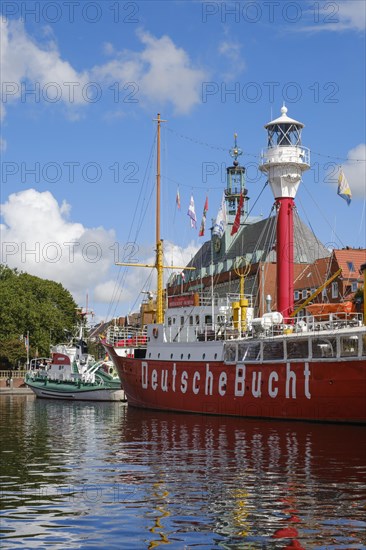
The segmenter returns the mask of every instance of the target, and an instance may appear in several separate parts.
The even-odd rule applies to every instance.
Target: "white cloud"
[[[187,114],[200,99],[201,84],[207,77],[205,71],[195,67],[185,50],[176,46],[170,37],[165,35],[157,38],[147,32],[139,31],[138,36],[143,46],[142,51],[125,50],[118,52],[111,43],[103,44],[104,52],[111,57],[110,61],[102,65],[78,71],[67,61],[63,59],[55,41],[46,31],[44,42],[40,45],[27,33],[23,21],[0,18],[0,29],[2,60],[2,103],[1,119],[5,116],[7,105],[20,99],[25,102],[61,104],[67,105],[67,115],[74,120],[80,117],[79,107],[94,101],[95,96],[102,96],[103,87],[118,81],[125,94],[126,101],[135,104],[172,104],[176,113]]]
[[[145,295],[140,291],[154,290],[156,286],[156,275],[153,269],[129,267],[118,268],[114,266],[115,236],[114,231],[108,231],[102,227],[90,228],[84,226],[80,223],[68,221],[70,206],[65,200],[60,205],[49,191],[39,192],[34,189],[30,189],[11,194],[5,203],[1,205],[1,213],[4,223],[0,226],[2,237],[1,262],[42,278],[54,280],[61,283],[71,292],[78,303],[83,305],[87,291],[92,304],[110,304],[109,316],[122,315],[130,310],[137,311]],[[164,259],[169,264],[185,266],[200,247],[193,242],[183,249],[168,241],[164,241]],[[136,261],[153,265],[156,261],[151,246],[127,251],[133,253],[133,257]],[[164,270],[164,281],[170,276],[172,270]]]
[[[111,279],[98,284],[94,288],[93,296],[94,302],[99,303],[108,303],[115,300],[115,297],[121,295],[123,288],[114,280]]]
[[[324,31],[338,32],[350,30],[357,31],[363,31],[366,27],[366,2],[363,0],[339,0],[336,2],[330,2],[323,4],[315,4],[309,0],[309,8],[307,11],[312,21],[316,18],[318,24],[311,24],[300,29],[303,31],[315,31],[319,32]]]
[[[115,316],[113,312],[135,312],[139,310],[141,302],[146,298],[146,293],[149,291],[155,292],[157,284],[156,281],[156,272],[153,268],[121,267],[117,282],[109,281],[96,289],[95,299],[96,301],[108,298],[108,300],[119,304],[112,309],[112,316]],[[164,261],[165,265],[184,266],[189,262],[201,246],[192,241],[184,248],[181,247],[165,239],[164,244]],[[142,263],[150,265],[155,265],[155,257],[151,252],[152,247],[144,247],[134,251],[133,255],[138,263]],[[180,273],[181,269],[173,269],[164,269],[164,286],[173,272]]]
[[[88,228],[79,223],[67,221],[65,217],[71,208],[65,201],[60,206],[50,192],[39,192],[33,189],[11,194],[1,208],[1,212],[4,222],[2,226],[2,239],[1,262],[40,277],[61,282],[74,296],[79,303],[84,303],[86,291],[93,288],[104,280],[113,261],[113,255],[109,248],[114,243],[114,233],[101,227]]]
[[[135,90],[130,89],[129,92],[137,92],[132,98],[145,102],[171,103],[177,113],[186,114],[200,101],[201,84],[207,77],[206,71],[195,68],[187,53],[183,49],[176,46],[169,36],[165,35],[158,39],[147,32],[139,31],[138,35],[144,48],[140,53],[129,50],[120,51],[113,60],[101,66],[97,66],[91,71],[94,79],[110,82],[118,81],[123,85],[130,83],[137,84]],[[109,44],[108,51],[114,51]]]
[[[366,144],[360,144],[349,151],[347,156],[348,160],[343,165],[343,169],[352,192],[352,196],[355,198],[366,198]]]
[[[237,78],[240,73],[242,73],[245,68],[245,63],[241,49],[243,47],[240,43],[228,40],[223,40],[219,45],[218,50],[220,55],[227,59],[227,65],[226,70],[222,76],[227,79]]]
[[[40,47],[27,33],[23,22],[19,20],[8,20],[0,17],[0,38],[2,69],[2,101],[6,104],[19,99],[26,100],[31,98],[35,102],[64,102],[69,108],[86,103],[82,92],[84,87],[88,82],[88,76],[86,72],[80,73],[75,70],[69,62],[63,60],[55,42],[51,40]],[[34,94],[25,94],[31,90],[35,90]],[[4,117],[5,107],[3,106],[4,111],[1,117]]]

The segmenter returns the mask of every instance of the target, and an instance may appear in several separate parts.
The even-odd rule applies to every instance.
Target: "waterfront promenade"
[[[32,390],[31,390],[25,385],[24,380],[25,375],[26,371],[0,371],[0,395],[14,395],[29,394],[33,394]]]

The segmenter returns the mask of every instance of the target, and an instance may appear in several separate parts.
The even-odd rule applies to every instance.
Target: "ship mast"
[[[161,120],[159,112],[156,119],[154,119],[157,123],[157,163],[156,186],[156,258],[157,280],[157,292],[156,315],[156,323],[158,324],[163,322],[163,268],[164,270],[163,261],[163,244],[160,235],[160,205],[161,201],[160,182],[161,178],[160,167],[160,138],[161,122],[166,122],[165,120]]]
[[[161,325],[164,321],[164,310],[163,297],[164,293],[163,284],[163,275],[164,269],[195,270],[195,267],[179,266],[163,266],[163,242],[160,235],[161,189],[160,149],[160,137],[161,123],[167,121],[160,118],[160,113],[158,113],[157,118],[152,120],[157,121],[157,153],[156,176],[156,254],[155,265],[125,262],[116,262],[116,264],[114,265],[135,267],[156,268],[157,272],[157,288],[156,311],[156,323]]]

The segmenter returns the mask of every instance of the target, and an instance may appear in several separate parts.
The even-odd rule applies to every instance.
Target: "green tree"
[[[23,337],[29,332],[30,340],[30,358],[38,353],[39,356],[48,356],[51,343],[58,343],[65,340],[65,331],[72,331],[76,321],[76,304],[69,291],[64,288],[60,283],[43,279],[11,269],[4,265],[0,265],[0,364],[7,368],[16,366],[19,361],[23,362],[26,354]]]

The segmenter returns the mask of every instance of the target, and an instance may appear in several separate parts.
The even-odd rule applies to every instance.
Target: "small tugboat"
[[[26,374],[25,383],[38,397],[45,398],[90,401],[125,401],[125,395],[116,370],[112,362],[107,360],[96,361],[94,357],[88,353],[87,345],[83,337],[83,327],[81,323],[77,344],[60,344],[53,347],[51,360],[36,361],[37,367]]]
[[[366,424],[366,264],[363,259],[360,269],[364,276],[364,300],[363,313],[343,304],[319,307],[311,302],[339,272],[312,293],[300,307],[294,307],[294,200],[304,172],[310,168],[310,152],[301,143],[302,123],[288,117],[285,105],[279,118],[266,124],[268,147],[263,153],[260,169],[267,177],[275,198],[276,222],[276,239],[268,242],[276,253],[276,309],[264,313],[255,308],[250,296],[244,295],[244,278],[248,273],[242,243],[238,254],[244,258],[234,269],[240,279],[240,294],[202,296],[197,292],[168,296],[167,305],[164,312],[162,241],[160,237],[160,115],[158,115],[157,152],[157,177],[156,260],[154,266],[157,272],[156,322],[148,323],[143,342],[137,333],[134,343],[121,333],[109,332],[103,345],[116,366],[130,405],[143,408],[195,413],[278,419],[285,419]],[[234,147],[234,167],[228,169],[228,181],[238,173],[241,178],[244,171],[237,163],[238,150]],[[224,239],[224,229],[217,236],[218,252]],[[239,193],[231,194],[229,186],[227,196],[239,200]],[[122,331],[129,332],[131,327],[125,327]]]

